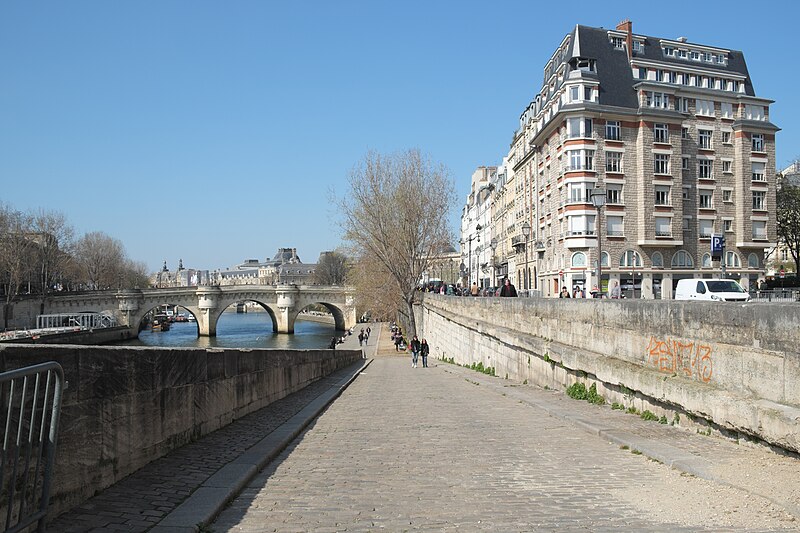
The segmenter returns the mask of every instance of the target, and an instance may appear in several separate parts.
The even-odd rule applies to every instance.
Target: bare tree
[[[435,164],[417,150],[408,151],[386,156],[370,151],[349,175],[349,191],[339,202],[344,237],[362,265],[373,265],[388,277],[385,284],[371,283],[366,275],[358,291],[387,292],[385,301],[402,301],[402,308],[398,309],[406,318],[410,336],[417,332],[413,308],[415,292],[424,272],[429,269],[432,259],[452,240],[447,218],[455,202],[454,185],[448,169],[440,164]]]
[[[74,243],[74,231],[62,212],[40,210],[31,216],[31,227],[32,237],[35,243],[35,266],[38,278],[37,283],[42,299],[42,313],[44,305],[44,299],[57,282],[63,281]]]
[[[798,267],[800,256],[800,187],[794,186],[787,184],[783,184],[777,192],[776,199],[776,209],[777,231],[779,239],[786,247],[789,251],[794,261],[795,267],[795,272],[799,272]]]
[[[343,254],[337,251],[329,251],[321,254],[314,273],[314,283],[320,285],[344,285],[345,283],[349,267],[348,262],[348,258]]]
[[[12,315],[13,304],[17,299],[23,286],[31,281],[31,264],[33,264],[33,252],[35,243],[31,236],[31,219],[29,215],[15,210],[8,206],[0,204],[0,273],[4,294],[4,329],[8,328],[9,319]]]
[[[122,243],[102,232],[89,232],[77,241],[75,249],[76,261],[78,265],[82,280],[87,287],[94,290],[118,287],[121,283],[126,259]]]
[[[149,273],[145,262],[131,260],[126,258],[123,263],[123,272],[119,279],[121,280],[117,288],[143,288],[148,287],[150,283],[149,278]]]

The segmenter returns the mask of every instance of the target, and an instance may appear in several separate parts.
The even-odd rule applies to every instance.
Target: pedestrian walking
[[[361,330],[358,336],[359,344],[359,346],[362,346],[364,341],[364,329],[361,329]]]
[[[479,295],[479,291],[478,286],[476,282],[473,282],[471,287],[470,292],[471,296],[477,296]]]
[[[422,357],[423,368],[428,368],[427,361],[429,350],[429,345],[424,337],[421,342],[420,348],[420,352]]]
[[[410,343],[410,349],[412,353],[412,368],[417,368],[417,364],[420,350],[421,346],[418,336],[414,335]]]

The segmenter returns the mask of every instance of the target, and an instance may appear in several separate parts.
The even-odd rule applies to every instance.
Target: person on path
[[[561,294],[560,292],[559,298],[570,298],[570,296],[569,292],[566,287],[562,287]]]
[[[614,281],[614,284],[610,292],[610,298],[615,299],[620,299],[621,295],[621,289],[617,281]]]
[[[476,282],[473,282],[470,290],[470,294],[474,297],[479,295],[479,290]]]
[[[418,336],[414,335],[410,343],[410,349],[412,353],[412,368],[417,368],[417,363],[420,350],[421,346]]]
[[[427,358],[429,354],[429,345],[424,337],[421,342],[420,351],[422,358],[423,369],[428,367],[427,362]]]
[[[364,329],[361,329],[361,330],[358,336],[359,344],[359,346],[363,346],[364,338]]]
[[[499,295],[501,297],[517,297],[518,295],[516,290],[513,284],[511,284],[510,279],[504,277],[504,283],[500,290]]]
[[[337,338],[334,336],[331,341],[329,345],[329,349],[335,349],[336,347],[337,342]]]
[[[401,350],[399,348],[403,341],[403,338],[401,334],[397,333],[395,336],[394,340],[396,352]]]

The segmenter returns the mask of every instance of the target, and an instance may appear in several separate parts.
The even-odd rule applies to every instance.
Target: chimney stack
[[[627,52],[629,59],[632,59],[632,43],[633,45],[632,36],[632,23],[630,19],[626,19],[617,24],[616,30],[626,32],[626,40]]]

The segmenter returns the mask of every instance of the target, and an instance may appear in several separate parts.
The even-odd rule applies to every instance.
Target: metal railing
[[[751,290],[750,293],[751,301],[756,302],[796,302],[800,301],[800,290],[796,289],[785,289],[775,288],[777,289],[759,290]]]
[[[0,461],[0,516],[4,521],[3,533],[15,533],[26,529],[38,522],[38,532],[43,533],[52,480],[64,381],[63,369],[57,362],[48,362],[6,372],[0,374],[0,412],[5,418],[2,422],[3,434]]]

